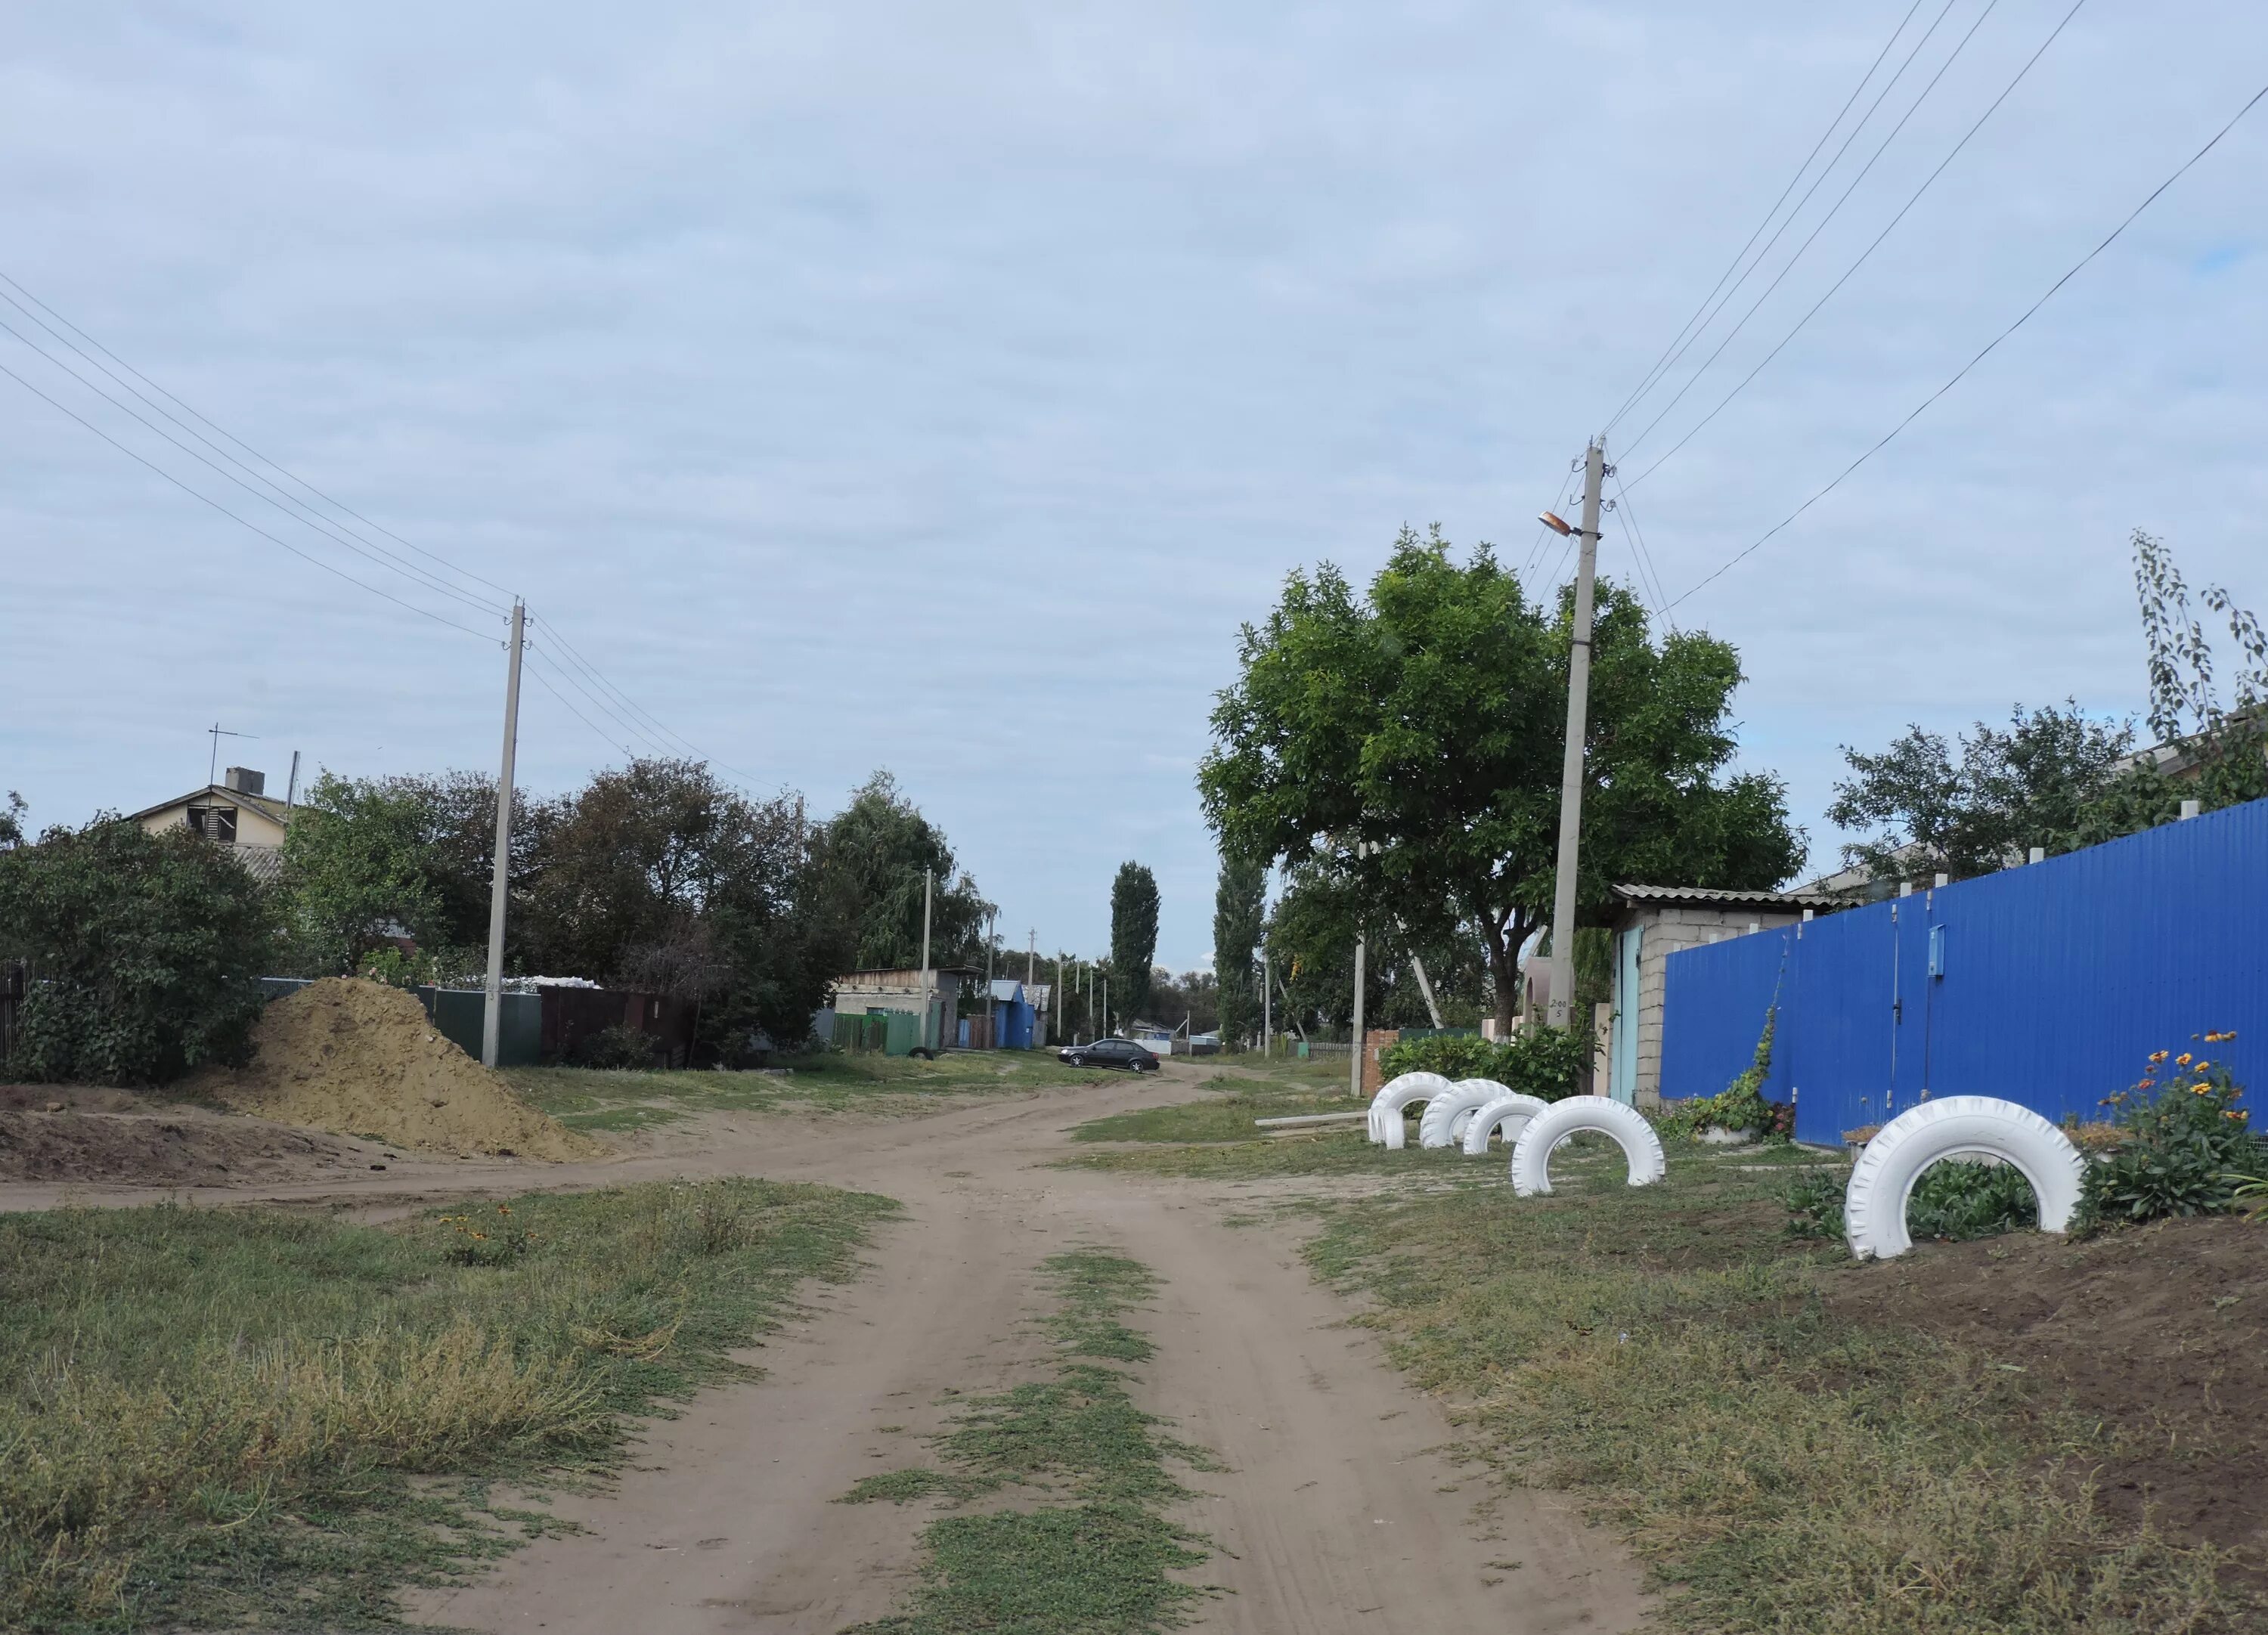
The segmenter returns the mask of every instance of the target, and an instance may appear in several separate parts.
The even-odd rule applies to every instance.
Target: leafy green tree
[[[1266,862],[1223,854],[1220,864],[1213,925],[1215,972],[1220,1029],[1224,1048],[1236,1048],[1244,1039],[1257,1035],[1261,1019],[1260,996],[1253,967],[1265,918]]]
[[[2225,621],[2235,654],[2228,703],[2222,702],[2214,648],[2191,608],[2187,586],[2165,542],[2137,528],[2132,537],[2136,583],[2144,630],[2149,689],[2148,719],[2164,753],[2136,767],[2136,786],[2124,796],[2143,811],[2189,795],[2208,811],[2268,796],[2268,631],[2255,614],[2236,605],[2226,588],[2208,586],[2199,600]],[[2161,787],[2161,781],[2185,784],[2179,792]]]
[[[262,1007],[259,980],[273,948],[276,924],[270,895],[234,858],[183,828],[154,835],[107,814],[78,830],[50,829],[35,843],[0,849],[0,958],[23,961],[28,980],[10,1072],[33,1080],[144,1085],[166,1083],[206,1063],[239,1064],[248,1057],[250,1031]]]
[[[2091,806],[2102,799],[2132,748],[2132,726],[2091,720],[2073,701],[2029,712],[2017,706],[2005,731],[1980,722],[1951,746],[1944,736],[1914,725],[1878,755],[1843,748],[1853,776],[1838,782],[1827,816],[1841,828],[1874,829],[1872,836],[1843,847],[1845,861],[1881,880],[1927,877],[1937,872],[1964,879],[2020,862],[2032,844],[2058,851],[2068,849]]]
[[[293,817],[283,847],[285,918],[292,937],[294,965],[304,975],[335,974],[356,969],[398,926],[411,935],[445,977],[484,968],[495,818],[495,780],[471,772],[350,780],[325,771],[313,784]],[[511,869],[512,881],[525,887],[535,838],[532,824],[516,824]],[[507,917],[518,946],[518,917]],[[529,810],[523,793],[518,809]]]
[[[546,972],[655,988],[699,1003],[703,1043],[729,1056],[752,1028],[762,1027],[776,1040],[800,1040],[843,952],[812,888],[816,835],[796,796],[755,802],[724,786],[703,762],[651,758],[597,775],[582,789],[532,813],[528,880],[518,911],[529,963]]]
[[[1113,1007],[1119,1015],[1134,1020],[1143,1017],[1149,1000],[1158,930],[1159,893],[1153,874],[1146,866],[1130,861],[1122,865],[1114,880],[1111,896],[1111,967],[1123,988],[1114,983]]]
[[[982,965],[986,921],[993,908],[959,865],[945,836],[898,788],[891,775],[881,770],[855,793],[843,811],[825,825],[819,837],[814,889],[826,900],[821,910],[844,925],[850,968],[905,968],[917,965],[921,952],[925,869],[934,880],[931,907],[931,958],[933,965]]]
[[[1425,538],[1404,528],[1388,563],[1361,597],[1334,566],[1293,574],[1265,624],[1241,632],[1239,680],[1220,695],[1198,781],[1206,814],[1225,846],[1319,868],[1351,883],[1368,913],[1389,909],[1420,946],[1448,941],[1461,924],[1483,944],[1498,1017],[1517,1010],[1521,951],[1550,914],[1572,618],[1569,595],[1548,615],[1484,545],[1459,565],[1437,529]],[[1578,917],[1602,924],[1614,913],[1613,884],[1631,880],[1745,889],[1773,887],[1796,869],[1805,850],[1775,777],[1733,771],[1729,699],[1742,676],[1734,648],[1701,632],[1673,633],[1657,644],[1634,596],[1602,580],[1594,629]]]
[[[0,851],[11,850],[23,844],[26,839],[25,817],[28,808],[18,792],[10,791],[4,808],[0,808]]]

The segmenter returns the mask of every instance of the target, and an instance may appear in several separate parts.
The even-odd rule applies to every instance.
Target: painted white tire
[[[1485,1078],[1455,1080],[1450,1090],[1428,1101],[1419,1125],[1420,1145],[1430,1150],[1458,1145],[1464,1123],[1485,1103],[1510,1094],[1508,1087]]]
[[[1464,1127],[1462,1149],[1466,1156],[1486,1156],[1491,1138],[1501,1130],[1506,1146],[1513,1146],[1525,1124],[1552,1105],[1537,1097],[1509,1092],[1482,1107]]]
[[[1404,1073],[1388,1082],[1374,1097],[1368,1112],[1369,1138],[1373,1144],[1381,1143],[1391,1149],[1400,1149],[1406,1144],[1403,1109],[1413,1101],[1426,1101],[1452,1089],[1452,1082],[1440,1074],[1424,1072]]]
[[[2080,1152],[2061,1131],[2038,1114],[2011,1101],[1984,1096],[1952,1096],[1925,1101],[1890,1120],[1866,1144],[1846,1187],[1845,1236],[1852,1251],[1859,1259],[1895,1257],[1912,1247],[1905,1219],[1911,1192],[1921,1173],[1939,1160],[1955,1157],[1992,1157],[2009,1163],[2025,1175],[2038,1202],[2041,1231],[2065,1233],[2079,1200],[2086,1166]]]
[[[1608,1135],[1622,1147],[1628,1162],[1628,1184],[1634,1187],[1659,1182],[1666,1175],[1666,1156],[1653,1127],[1631,1107],[1600,1095],[1573,1095],[1552,1104],[1529,1120],[1518,1134],[1510,1164],[1510,1177],[1516,1195],[1522,1197],[1550,1194],[1549,1160],[1557,1146],[1577,1132],[1594,1131]]]

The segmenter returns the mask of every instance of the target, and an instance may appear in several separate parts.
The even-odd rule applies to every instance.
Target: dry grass
[[[0,1627],[58,1631],[298,1622],[359,1628],[390,1621],[393,1587],[438,1574],[508,1543],[478,1486],[437,1492],[412,1477],[519,1476],[604,1460],[618,1445],[628,1417],[733,1370],[725,1353],[771,1326],[802,1278],[846,1276],[865,1227],[887,1203],[822,1189],[718,1182],[650,1184],[571,1197],[537,1197],[379,1228],[298,1216],[177,1210],[80,1211],[0,1218]]]

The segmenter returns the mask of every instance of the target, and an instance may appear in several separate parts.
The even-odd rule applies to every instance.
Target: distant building
[[[962,967],[937,967],[925,972],[917,968],[870,968],[844,974],[835,980],[833,1010],[837,1016],[895,1012],[910,1013],[924,1019],[919,1035],[921,1045],[933,1049],[949,1047],[958,1038],[961,991],[964,980],[983,978],[982,971]]]
[[[263,772],[239,767],[229,767],[221,782],[131,814],[129,819],[152,834],[183,826],[231,851],[255,877],[272,884],[281,876],[281,849],[292,811],[291,804],[265,795]]]
[[[1779,892],[1627,885],[1615,887],[1624,903],[1615,926],[1613,1005],[1605,1072],[1612,1096],[1624,1102],[1647,1108],[1658,1104],[1667,961],[1673,952],[1795,922],[1809,912],[1824,912],[1845,905],[1838,898],[1816,891]]]

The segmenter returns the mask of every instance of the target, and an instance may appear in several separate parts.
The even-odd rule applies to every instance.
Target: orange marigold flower
[[[2154,1052],[2149,1056],[2148,1060],[2154,1063],[2164,1062],[2169,1053],[2162,1049]]]
[[[2184,1052],[2175,1058],[2178,1064],[2186,1067],[2191,1064],[2192,1057],[2190,1052]]]

